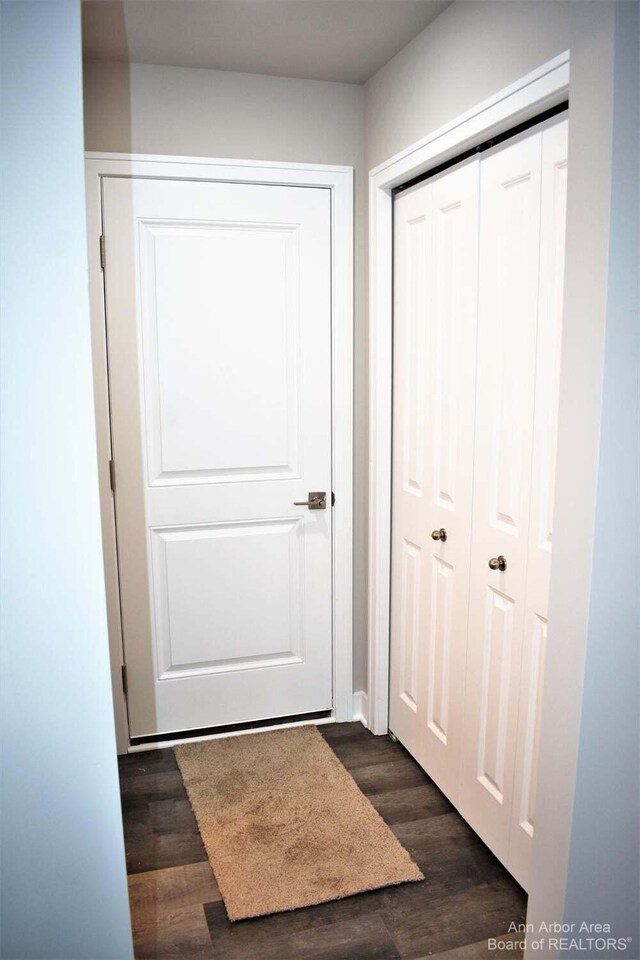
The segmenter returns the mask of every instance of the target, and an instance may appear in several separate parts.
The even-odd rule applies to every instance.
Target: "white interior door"
[[[463,716],[471,527],[477,304],[478,182],[479,162],[475,160],[400,194],[394,205],[395,256],[394,309],[393,515],[392,557],[390,728],[455,803],[457,797]]]
[[[332,706],[331,577],[331,387],[330,194],[328,189],[162,179],[104,178],[102,191],[106,256],[105,282],[120,589],[131,731],[133,737],[326,710]],[[328,509],[312,510],[293,501],[307,501],[310,491],[325,491]]]
[[[546,646],[552,538],[563,291],[567,177],[568,123],[566,119],[546,127],[542,133],[542,158],[540,256],[532,465],[532,483],[527,558],[527,580],[524,601],[524,627],[513,798],[508,865],[515,878],[527,889],[534,831],[540,708]]]

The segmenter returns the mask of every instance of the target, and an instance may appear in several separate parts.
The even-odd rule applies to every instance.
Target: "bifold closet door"
[[[395,205],[393,478],[390,727],[519,882],[527,888],[534,828],[540,706],[547,628],[563,285],[568,120],[556,118],[511,140],[469,164],[450,170],[401,194]]]
[[[528,850],[533,832],[533,804],[540,691],[546,626],[557,399],[564,230],[564,191],[567,121],[527,134],[482,159],[481,167],[481,207],[478,306],[478,345],[473,517],[465,705],[464,748],[459,800],[460,811],[492,850],[526,887],[528,879]]]
[[[392,624],[390,696],[390,728],[453,801],[457,795],[461,746],[468,601],[473,465],[473,432],[475,389],[479,161],[474,160],[399,195],[394,207],[394,390],[393,439]]]
[[[564,268],[568,138],[568,121],[564,120],[542,129],[542,163],[539,284],[532,464],[532,481],[527,559],[527,578],[524,602],[524,620],[513,797],[507,866],[519,882],[526,888],[528,884],[534,828],[540,710],[547,630],[555,472]]]

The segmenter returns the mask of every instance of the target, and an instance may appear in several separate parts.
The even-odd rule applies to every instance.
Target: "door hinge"
[[[128,693],[127,668],[125,664],[121,665],[122,684],[123,692],[125,697],[127,697]]]
[[[105,238],[102,234],[99,239],[100,261],[100,265],[102,270],[104,271],[106,258],[105,251]]]
[[[109,473],[110,487],[112,492],[115,493],[116,484],[115,473],[115,467],[114,460],[110,458],[109,463]]]
[[[332,507],[335,506],[335,494],[332,490],[331,497],[331,503]]]

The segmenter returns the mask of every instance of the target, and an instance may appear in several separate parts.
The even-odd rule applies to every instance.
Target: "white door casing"
[[[122,615],[128,674],[131,735],[136,736],[329,709],[332,695],[331,512],[292,506],[313,490],[331,491],[331,376],[330,191],[272,185],[106,177],[103,184],[107,268],[105,278]]]
[[[391,652],[390,728],[454,802],[457,796],[463,719],[472,499],[477,308],[477,245],[479,160],[475,160],[406,191],[396,198],[394,213],[395,298],[394,321],[394,425],[391,631],[394,642]],[[433,540],[430,533],[443,528],[447,540]]]

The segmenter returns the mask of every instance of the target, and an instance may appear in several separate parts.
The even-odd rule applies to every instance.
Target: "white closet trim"
[[[369,174],[369,341],[370,383],[369,422],[370,461],[369,512],[368,675],[369,679],[367,724],[374,734],[386,734],[388,727],[388,711],[390,604],[392,372],[392,189],[468,148],[542,112],[567,98],[569,87],[569,55],[567,51],[375,168]]]

